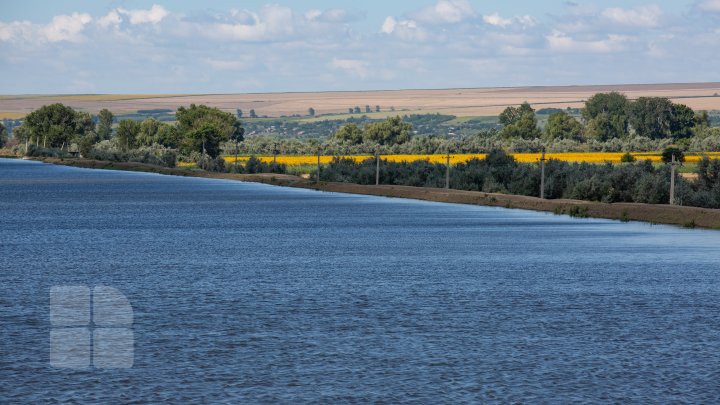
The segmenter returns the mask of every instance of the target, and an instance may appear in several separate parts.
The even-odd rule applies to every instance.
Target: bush
[[[218,172],[226,172],[225,160],[219,156],[215,158],[211,158],[210,156],[203,156],[197,163],[198,167],[202,169],[207,171]]]
[[[675,160],[681,163],[685,161],[685,157],[683,151],[676,147],[668,147],[663,150],[662,155],[662,161],[665,163],[669,163],[672,161],[672,157],[675,156]]]
[[[39,146],[30,144],[27,149],[25,154],[29,157],[46,157],[63,158],[71,156],[68,152],[58,149],[54,148],[43,148]]]
[[[626,153],[622,155],[620,161],[623,163],[631,163],[636,161],[636,159],[631,153],[627,152]]]
[[[102,141],[94,146],[84,157],[91,159],[120,162],[132,162],[149,164],[167,167],[175,167],[177,158],[176,154],[174,150],[156,146],[154,147],[145,147],[126,151],[122,151],[116,147],[112,141]]]

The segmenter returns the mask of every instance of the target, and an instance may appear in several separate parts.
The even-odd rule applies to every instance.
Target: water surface
[[[0,158],[0,403],[76,402],[202,402],[227,403],[370,402],[407,403],[510,402],[717,402],[720,398],[720,249],[720,233],[645,224],[571,218],[543,213],[311,191],[228,181],[82,169]],[[128,297],[134,309],[135,358],[133,368],[70,370],[49,366],[49,290],[56,285],[114,286]]]

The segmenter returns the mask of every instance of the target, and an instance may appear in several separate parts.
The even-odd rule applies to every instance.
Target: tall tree
[[[7,133],[6,127],[1,123],[0,124],[0,148],[4,147],[7,141],[8,136]]]
[[[545,128],[545,136],[547,140],[562,139],[566,139],[581,140],[582,138],[583,127],[577,120],[565,112],[557,112],[550,115],[548,122]]]
[[[630,104],[630,124],[638,135],[654,139],[660,139],[672,136],[673,118],[673,113],[674,109],[673,104],[669,99],[660,97],[641,97]]]
[[[119,121],[115,139],[116,139],[118,146],[125,151],[135,148],[137,143],[137,137],[141,129],[141,125],[139,122],[132,120],[127,119]]]
[[[99,140],[109,140],[112,135],[112,127],[114,119],[114,115],[107,109],[102,109],[98,115],[98,122],[96,131]]]
[[[162,124],[157,120],[153,118],[146,118],[140,125],[140,129],[136,137],[137,143],[140,146],[149,146],[154,144],[158,142],[158,133]]]
[[[245,130],[242,126],[241,122],[237,119],[233,124],[233,131],[230,136],[230,140],[235,143],[235,160],[237,163],[239,147],[239,144],[244,141]]]
[[[91,117],[86,113],[78,113],[72,108],[59,103],[43,106],[36,110],[26,116],[24,123],[38,144],[49,147],[60,147],[69,143],[70,140],[83,135],[88,131],[92,129],[92,125]]]
[[[234,115],[209,106],[192,104],[189,108],[181,107],[176,111],[177,128],[182,138],[182,149],[186,152],[190,152],[194,151],[199,152],[206,153],[213,158],[217,157],[220,152],[220,144],[228,140],[235,130],[235,126],[237,121]],[[251,109],[251,115],[255,112]]]
[[[678,139],[691,138],[694,134],[693,130],[696,125],[696,113],[689,107],[683,104],[673,104],[672,107],[670,129],[671,134],[673,138]]]
[[[629,101],[625,95],[617,92],[611,92],[609,93],[599,93],[594,95],[588,99],[582,112],[583,117],[589,127],[588,136],[601,140],[605,140],[624,137],[628,134],[629,112],[630,105]]]
[[[364,141],[368,143],[376,143],[382,145],[388,145],[401,144],[410,141],[412,134],[412,124],[403,121],[399,116],[387,118],[385,121],[369,123],[365,125],[363,133]]]
[[[358,144],[362,143],[363,139],[363,134],[361,129],[354,123],[348,123],[342,127],[335,133],[334,137],[339,140],[345,142],[353,144]]]
[[[540,138],[541,132],[537,125],[537,120],[533,112],[525,112],[517,119],[512,123],[507,125],[501,130],[500,135],[505,138],[512,139],[512,138],[533,139]]]
[[[511,106],[506,108],[499,116],[499,120],[501,124],[505,126],[517,123],[523,116],[523,115],[531,113],[534,114],[534,110],[529,103],[526,102],[518,107]]]
[[[311,116],[315,116],[315,109],[311,107],[309,107],[308,110],[308,115]]]

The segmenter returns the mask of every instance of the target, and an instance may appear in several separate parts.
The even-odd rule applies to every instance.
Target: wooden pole
[[[448,151],[448,153],[446,156],[446,176],[445,187],[446,189],[450,189],[450,155]]]
[[[671,163],[671,169],[670,190],[670,202],[669,200],[670,205],[675,205],[675,173],[676,163],[675,156],[673,153]]]
[[[545,154],[545,150],[543,149],[540,161],[541,167],[541,173],[540,194],[540,198],[543,199],[545,198],[545,163],[546,159]]]
[[[379,185],[380,171],[380,152],[378,147],[376,150],[376,168],[375,185],[377,186]]]

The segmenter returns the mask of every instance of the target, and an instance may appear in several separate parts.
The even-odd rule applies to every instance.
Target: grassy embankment
[[[177,168],[168,168],[138,163],[124,163],[88,160],[84,159],[66,159],[44,158],[39,160],[49,163],[87,168],[138,171],[163,174],[257,182],[281,186],[298,187],[326,191],[425,200],[431,201],[511,208],[550,212],[578,217],[587,217],[602,218],[625,221],[642,221],[657,224],[668,224],[694,228],[695,227],[720,229],[720,210],[690,207],[632,203],[617,203],[611,204],[573,200],[545,200],[532,197],[457,190],[386,185],[372,186],[343,183],[332,183],[322,182],[318,184],[293,175],[271,174],[245,174],[213,173],[195,169]]]

